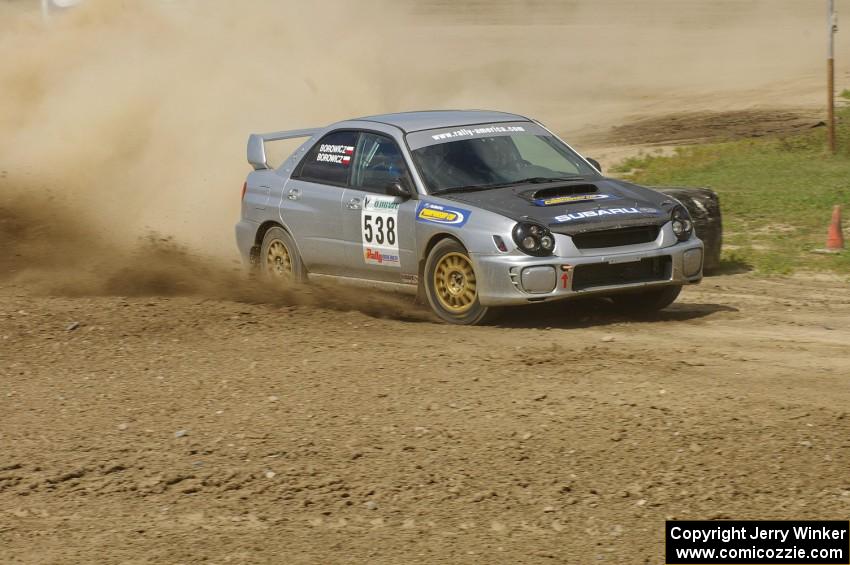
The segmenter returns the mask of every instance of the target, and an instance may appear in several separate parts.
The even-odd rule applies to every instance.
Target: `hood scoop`
[[[582,202],[608,198],[608,195],[598,193],[598,187],[594,184],[584,183],[550,187],[522,193],[522,196],[528,199],[534,204],[538,206],[550,206],[574,202]]]

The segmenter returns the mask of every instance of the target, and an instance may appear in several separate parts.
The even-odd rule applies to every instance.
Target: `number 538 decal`
[[[396,198],[386,197],[366,196],[361,215],[361,230],[364,261],[368,264],[396,267],[400,267],[400,263],[398,247],[398,210],[400,202]]]
[[[380,215],[374,216],[370,214],[363,214],[363,238],[366,243],[374,243],[378,245],[386,244],[392,246],[396,245],[396,218],[391,216],[386,216]]]

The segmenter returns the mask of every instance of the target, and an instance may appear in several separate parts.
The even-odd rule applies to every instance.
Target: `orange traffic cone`
[[[835,252],[840,251],[844,249],[844,242],[841,224],[841,205],[835,205],[833,209],[832,218],[829,228],[826,245],[826,249]]]

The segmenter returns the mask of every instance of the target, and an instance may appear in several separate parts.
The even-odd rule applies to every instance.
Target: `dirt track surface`
[[[850,511],[850,388],[850,302],[845,281],[756,278],[744,274],[712,278],[686,291],[678,303],[652,320],[629,321],[599,303],[522,311],[497,327],[463,328],[436,324],[415,309],[407,320],[383,319],[361,312],[192,298],[44,298],[10,284],[0,287],[0,537],[4,561],[32,563],[104,562],[469,563],[661,563],[664,518],[844,519]]]
[[[650,147],[660,145],[682,145],[723,141],[770,136],[799,134],[814,128],[826,126],[817,113],[805,110],[760,110],[689,112],[646,117],[615,126],[606,132],[585,134],[582,140],[591,146],[611,146],[618,147],[631,146]]]

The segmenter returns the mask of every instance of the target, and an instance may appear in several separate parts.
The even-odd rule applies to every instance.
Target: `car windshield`
[[[409,136],[413,157],[429,193],[472,191],[528,183],[539,183],[577,178],[598,177],[598,172],[567,146],[540,127],[529,123],[524,126],[484,127],[457,130],[453,132],[432,133],[428,138],[420,134],[429,132],[418,132]],[[427,144],[417,148],[423,141]]]

